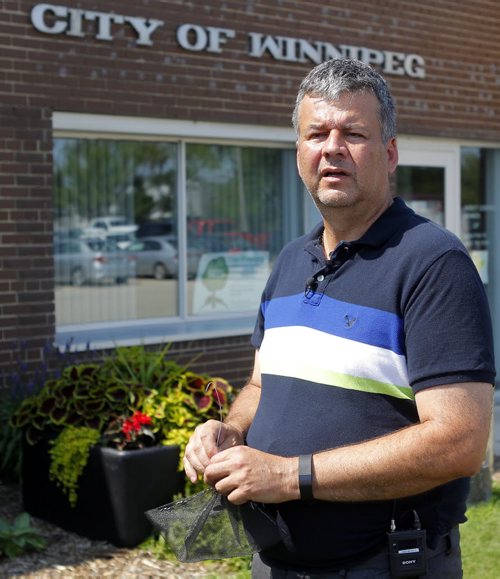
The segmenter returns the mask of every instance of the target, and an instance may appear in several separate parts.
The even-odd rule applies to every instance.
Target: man
[[[298,170],[324,220],[312,233],[289,244],[279,255],[265,290],[252,342],[256,349],[253,375],[236,400],[223,426],[213,420],[198,428],[187,447],[184,461],[186,473],[194,481],[199,473],[232,502],[261,501],[289,532],[289,538],[254,557],[253,577],[392,577],[401,571],[434,578],[462,577],[457,525],[463,522],[469,477],[480,469],[487,444],[492,410],[492,384],[495,378],[490,318],[482,283],[462,244],[453,234],[417,215],[390,192],[389,175],[395,171],[398,159],[393,102],[385,80],[368,66],[353,60],[332,60],[315,67],[301,84],[293,117],[297,135]],[[389,551],[396,551],[393,571],[389,566]],[[426,550],[426,570],[420,568]],[[394,534],[409,529],[411,536]]]

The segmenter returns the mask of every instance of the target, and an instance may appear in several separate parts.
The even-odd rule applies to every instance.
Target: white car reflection
[[[123,283],[134,276],[134,263],[129,258],[126,252],[122,251],[116,244],[108,240],[96,239],[56,239],[54,247],[55,282],[61,284],[69,284],[77,286],[110,282]]]
[[[133,242],[128,246],[126,251],[130,258],[134,260],[135,264],[135,269],[137,277],[152,277],[159,280],[170,278],[178,277],[178,255],[177,246],[175,238],[158,236],[159,237],[143,237]],[[192,279],[196,277],[199,261],[202,253],[201,249],[195,248],[188,248],[187,265],[187,273],[189,278]]]

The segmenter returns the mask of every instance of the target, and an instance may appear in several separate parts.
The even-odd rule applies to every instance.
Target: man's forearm
[[[260,400],[261,388],[250,381],[240,392],[231,406],[230,411],[224,422],[240,431],[244,439],[254,417]]]
[[[314,458],[314,496],[318,499],[334,501],[356,501],[394,499],[418,494],[457,478],[474,474],[480,468],[487,443],[491,413],[491,386],[484,384],[475,384],[461,394],[458,387],[452,398],[453,406],[446,398],[446,387],[425,394],[429,401],[422,411],[422,422],[377,439],[316,454]],[[426,417],[428,408],[447,408],[447,410],[430,419]]]
[[[451,445],[437,445],[435,452],[429,449],[427,426],[419,424],[379,439],[316,454],[313,459],[314,469],[314,495],[317,499],[340,502],[396,499],[421,493],[451,480],[470,473],[460,470],[461,463],[452,451],[447,453]],[[423,445],[427,448],[426,455],[413,451]]]

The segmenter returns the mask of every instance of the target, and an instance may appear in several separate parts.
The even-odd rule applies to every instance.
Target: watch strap
[[[299,468],[298,473],[300,496],[301,500],[313,500],[312,475],[312,454],[299,455]]]

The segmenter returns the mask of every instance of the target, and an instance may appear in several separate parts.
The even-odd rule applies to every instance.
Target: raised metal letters
[[[425,79],[425,63],[423,58],[416,54],[380,50],[343,44],[337,45],[321,41],[310,42],[299,38],[266,35],[256,32],[248,32],[248,56],[255,58],[262,58],[267,55],[276,60],[294,63],[304,63],[308,61],[317,64],[332,58],[354,58],[378,67],[386,74]],[[164,21],[56,5],[45,3],[34,5],[31,14],[31,21],[35,29],[44,34],[84,37],[86,33],[83,24],[86,20],[96,22],[94,38],[98,40],[113,41],[113,27],[129,25],[137,35],[136,45],[153,46],[152,35],[156,30],[164,25]],[[224,44],[236,37],[236,30],[186,23],[179,26],[176,31],[176,41],[182,49],[194,52],[222,53]]]

